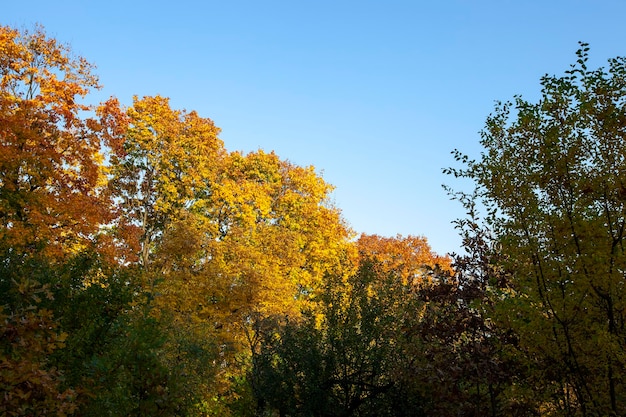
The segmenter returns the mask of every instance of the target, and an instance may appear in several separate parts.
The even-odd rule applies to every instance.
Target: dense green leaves
[[[408,289],[402,285],[397,276],[383,282],[378,280],[385,277],[375,275],[370,266],[364,266],[347,282],[337,279],[329,279],[323,295],[319,312],[308,311],[301,323],[284,318],[280,321],[267,319],[257,323],[261,337],[257,353],[253,358],[252,382],[261,409],[277,410],[282,415],[307,416],[377,416],[420,415],[422,405],[414,392],[406,393],[398,372],[415,358],[406,357],[402,331],[411,298],[400,295]]]

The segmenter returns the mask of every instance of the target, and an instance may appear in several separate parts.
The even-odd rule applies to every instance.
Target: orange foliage
[[[109,212],[103,187],[102,140],[100,124],[98,120],[81,118],[83,112],[91,108],[79,102],[92,88],[98,88],[97,79],[91,73],[91,67],[84,59],[71,57],[69,49],[46,37],[41,28],[33,33],[21,33],[7,27],[0,28],[0,242],[6,245],[28,251],[44,249],[48,253],[57,257],[78,250],[91,241],[99,225],[107,221]]]
[[[382,273],[395,273],[402,278],[404,284],[420,285],[428,280],[428,269],[439,269],[452,272],[452,259],[448,256],[441,256],[433,253],[425,237],[408,236],[404,237],[399,235],[393,238],[362,234],[357,242],[360,262],[371,262],[373,267]]]

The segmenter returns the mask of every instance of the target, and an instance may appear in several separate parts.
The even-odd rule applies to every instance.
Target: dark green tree
[[[347,283],[339,278],[328,278],[319,312],[308,311],[301,322],[267,319],[257,324],[260,337],[258,353],[253,356],[253,367],[250,378],[261,410],[276,410],[279,415],[308,416],[418,416],[423,414],[421,398],[406,390],[410,387],[397,377],[412,359],[406,356],[405,343],[401,335],[404,321],[415,312],[408,305],[413,298],[406,296],[408,287],[402,285],[399,276],[380,277],[366,264]]]
[[[75,413],[85,416],[99,416],[190,415],[197,401],[194,390],[188,389],[184,368],[202,361],[200,369],[210,369],[206,353],[211,347],[184,350],[189,357],[181,357],[178,366],[170,362],[170,348],[166,345],[173,342],[166,319],[158,320],[152,317],[149,297],[142,288],[140,270],[108,265],[97,254],[82,253],[64,262],[50,263],[47,259],[29,256],[12,259],[6,254],[0,265],[0,334],[1,392],[4,400],[0,409],[2,415],[59,415]]]
[[[72,414],[77,408],[77,392],[71,387],[64,387],[65,376],[62,369],[55,367],[50,355],[64,348],[67,335],[60,327],[50,306],[54,302],[52,289],[48,280],[53,271],[43,260],[20,254],[0,247],[0,399],[0,415],[14,416],[49,415]]]
[[[50,360],[60,369],[64,370],[64,383],[78,392],[78,414],[86,416],[100,416],[183,415],[187,407],[191,407],[193,400],[183,389],[182,379],[174,367],[170,367],[163,355],[165,344],[168,339],[166,319],[159,321],[151,316],[150,297],[142,287],[141,271],[136,268],[105,265],[98,255],[83,253],[65,264],[56,266],[49,279],[53,295],[49,308],[54,309],[56,321],[67,336],[64,347],[55,351]]]

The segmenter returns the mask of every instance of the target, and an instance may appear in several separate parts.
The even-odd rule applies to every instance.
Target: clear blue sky
[[[328,1],[324,0],[242,1],[133,1],[45,1],[5,1],[0,9],[0,24],[21,28],[42,24],[49,35],[71,45],[74,51],[95,64],[104,88],[97,96],[98,100],[115,94],[123,104],[131,104],[133,94],[170,96],[173,107],[194,110],[216,122],[228,150],[275,150],[280,157],[301,165],[314,165],[328,182],[336,186],[333,199],[355,231],[385,235],[424,235],[439,254],[458,250],[461,242],[451,222],[464,214],[458,204],[447,197],[440,184],[456,185],[440,171],[453,163],[450,153],[455,147],[474,155],[478,153],[479,133],[496,100],[508,100],[515,94],[537,98],[540,78],[544,73],[561,74],[574,62],[579,40],[591,43],[591,67],[605,65],[608,58],[626,54],[626,1],[532,0]]]

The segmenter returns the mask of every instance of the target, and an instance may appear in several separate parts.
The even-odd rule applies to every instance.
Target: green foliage
[[[166,365],[160,355],[166,340],[164,324],[149,316],[148,296],[141,288],[141,274],[139,270],[108,267],[99,262],[97,257],[82,255],[61,269],[66,273],[54,283],[55,293],[54,306],[60,325],[68,335],[65,348],[57,351],[52,358],[58,367],[65,370],[65,383],[80,393],[79,415],[120,415],[171,415],[183,406],[184,401],[177,376]]]
[[[624,247],[626,214],[626,58],[610,59],[608,69],[587,69],[588,46],[581,43],[577,61],[562,77],[544,75],[541,81],[542,97],[536,104],[517,96],[513,102],[500,103],[488,119],[481,141],[484,150],[478,160],[471,160],[456,150],[456,157],[466,168],[447,172],[475,181],[475,197],[460,196],[472,211],[477,200],[487,208],[486,222],[492,233],[491,240],[500,255],[484,264],[510,278],[496,318],[502,326],[509,326],[520,339],[520,352],[532,367],[536,391],[544,394],[537,399],[543,415],[622,415],[626,412],[624,328],[626,254]],[[472,220],[463,226],[476,225]]]
[[[31,259],[17,259],[6,255],[0,264],[0,396],[3,400],[0,406],[0,414],[10,416],[53,415],[72,414],[76,408],[76,392],[70,388],[63,388],[64,375],[62,371],[52,365],[50,355],[63,348],[67,334],[61,331],[54,317],[54,312],[45,306],[53,299],[49,284],[44,281],[51,271],[42,262]]]
[[[489,297],[485,287],[475,279],[465,279],[461,282],[444,271],[432,269],[429,284],[418,287],[404,283],[401,275],[388,272],[384,273],[375,265],[366,263],[347,283],[329,277],[319,312],[309,311],[302,322],[275,318],[258,322],[259,346],[253,361],[251,380],[260,410],[273,410],[282,415],[319,416],[382,416],[533,415],[533,409],[520,394],[521,387],[512,388],[517,378],[524,376],[518,362],[512,353],[506,336],[490,322],[482,305]]]
[[[2,365],[0,372],[4,401],[2,412],[8,415],[56,415],[76,413],[86,416],[181,415],[192,408],[197,400],[191,391],[186,392],[182,374],[165,359],[166,323],[150,317],[148,299],[141,289],[139,271],[107,267],[101,263],[96,255],[82,254],[63,263],[50,264],[43,260],[24,258],[20,263],[5,256],[1,273],[2,299],[0,358]],[[194,359],[204,358],[201,354],[195,353]]]
[[[407,290],[398,277],[382,277],[375,274],[371,268],[364,266],[347,283],[340,279],[331,277],[327,280],[320,312],[308,311],[301,322],[284,318],[263,320],[257,323],[257,332],[261,335],[257,353],[253,356],[252,384],[261,410],[276,410],[282,415],[311,416],[376,416],[421,415],[423,405],[414,392],[408,392],[396,374],[415,357],[406,357],[401,333],[404,320],[410,310],[411,297],[403,297],[401,293]]]

